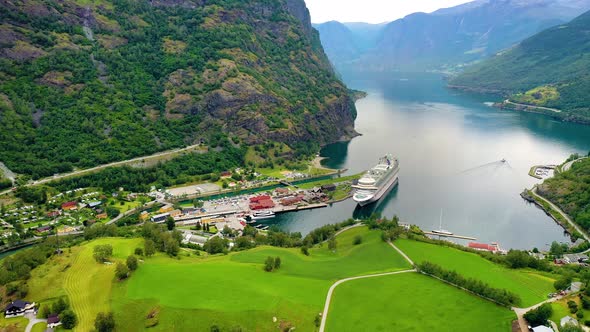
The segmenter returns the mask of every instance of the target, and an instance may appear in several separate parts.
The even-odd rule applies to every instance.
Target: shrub
[[[112,312],[106,313],[101,312],[97,314],[94,325],[97,332],[110,332],[114,331],[115,327],[115,323],[114,316]]]
[[[135,248],[134,254],[138,256],[143,256],[143,249],[138,247],[139,248]]]
[[[360,235],[356,235],[353,240],[353,245],[358,245],[362,243],[362,237]]]
[[[584,312],[580,310],[578,310],[576,314],[576,317],[579,319],[583,319],[584,317]]]
[[[122,280],[128,277],[129,271],[128,267],[126,265],[119,262],[116,267],[115,273],[117,278],[120,280]]]
[[[308,256],[310,255],[309,250],[310,249],[306,246],[302,246],[304,247],[301,247],[301,251],[304,255]]]
[[[271,272],[273,270],[274,266],[274,258],[270,256],[268,256],[265,261],[265,265],[264,270],[268,272]]]
[[[77,318],[74,312],[73,311],[68,309],[68,310],[63,311],[59,316],[60,320],[64,329],[72,329],[76,326],[77,322]]]
[[[128,268],[130,271],[134,271],[136,270],[138,266],[138,262],[137,258],[133,255],[131,255],[127,257],[126,264]]]
[[[281,261],[280,257],[277,256],[274,260],[274,269],[279,269],[281,266]]]
[[[106,245],[98,245],[94,247],[93,252],[93,256],[96,261],[100,263],[104,263],[106,261],[112,256],[113,250],[112,245],[108,244],[104,244]]]
[[[545,303],[537,308],[529,311],[523,315],[524,317],[531,326],[543,325],[547,324],[547,319],[551,316],[552,312],[552,308],[550,303]]]

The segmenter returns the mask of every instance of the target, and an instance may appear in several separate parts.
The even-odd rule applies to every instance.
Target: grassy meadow
[[[417,273],[404,273],[393,275],[349,281],[340,285],[335,289],[326,325],[326,330],[343,332],[350,331],[428,331],[449,332],[474,331],[503,332],[510,331],[511,321],[515,319],[515,314],[511,311],[464,292],[454,287]]]
[[[337,237],[338,246],[335,252],[328,250],[326,246],[310,249],[310,256],[305,256],[297,249],[262,247],[225,256],[210,257],[205,259],[193,256],[175,260],[162,256],[147,260],[127,282],[117,285],[113,302],[117,321],[125,322],[124,331],[142,330],[146,323],[146,316],[149,312],[160,311],[159,324],[153,329],[158,331],[191,329],[195,331],[208,331],[212,325],[218,325],[223,330],[238,326],[246,330],[259,331],[272,330],[282,326],[293,326],[302,331],[315,331],[314,318],[322,310],[327,291],[334,281],[341,278],[365,274],[399,270],[409,268],[409,264],[387,244],[381,241],[379,232],[369,232],[364,226],[345,231]],[[271,273],[263,271],[263,263],[267,256],[281,257],[281,269]],[[353,238],[358,234],[364,239],[360,245],[353,246]]]
[[[454,270],[466,277],[474,278],[487,283],[493,287],[506,289],[519,295],[522,301],[520,307],[527,307],[540,302],[547,298],[547,294],[554,291],[553,285],[554,279],[537,271],[519,270],[512,270],[493,263],[475,254],[462,251],[457,249],[404,239],[399,239],[394,243],[413,260],[417,263],[425,261],[429,261],[450,270]]]

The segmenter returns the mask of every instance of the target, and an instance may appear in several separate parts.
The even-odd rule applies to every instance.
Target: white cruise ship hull
[[[355,195],[353,198],[361,207],[369,205],[378,201],[379,200],[389,192],[398,182],[398,175],[396,174],[392,179],[389,184],[386,184],[381,187],[377,190],[372,195],[367,198],[360,198]]]

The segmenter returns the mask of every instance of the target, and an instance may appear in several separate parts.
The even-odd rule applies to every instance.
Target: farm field
[[[325,331],[417,331],[438,331],[442,332],[469,331],[509,331],[515,315],[512,311],[483,300],[437,280],[415,273],[404,273],[393,275],[349,281],[338,286],[334,292]]]
[[[333,282],[340,278],[365,274],[405,269],[410,267],[390,246],[380,240],[380,232],[369,232],[364,226],[346,231],[337,237],[338,246],[335,253],[324,247],[310,249],[310,256],[305,256],[297,249],[262,247],[229,255],[206,258],[191,257],[175,260],[162,256],[147,260],[128,281],[115,286],[113,301],[117,322],[123,322],[121,328],[126,331],[135,331],[143,329],[147,322],[146,317],[150,312],[159,312],[159,324],[152,329],[160,331],[190,329],[197,331],[209,331],[211,326],[216,325],[225,331],[238,326],[246,330],[263,331],[292,326],[301,331],[312,331],[316,329],[314,319],[322,309],[327,291]],[[263,271],[263,263],[267,256],[281,257],[281,269],[271,273]],[[353,237],[360,234],[364,241],[359,245],[353,247]]]
[[[470,277],[483,281],[493,287],[506,289],[519,295],[522,301],[519,307],[527,307],[533,305],[546,299],[547,294],[554,291],[553,285],[554,279],[535,271],[521,270],[512,270],[493,263],[475,254],[448,247],[403,239],[399,239],[394,243],[413,260],[417,263],[425,261],[429,261],[450,270],[454,270],[466,277]]]
[[[29,282],[29,292],[26,299],[40,303],[47,303],[52,302],[58,298],[67,295],[71,307],[78,316],[78,324],[75,331],[91,331],[94,327],[94,320],[98,312],[105,312],[110,310],[110,303],[111,289],[114,279],[115,265],[106,265],[97,263],[93,257],[93,250],[94,246],[107,243],[113,245],[113,259],[123,261],[137,247],[142,246],[143,239],[102,238],[88,243],[84,245],[67,250],[60,256],[54,257],[45,264],[33,270]]]

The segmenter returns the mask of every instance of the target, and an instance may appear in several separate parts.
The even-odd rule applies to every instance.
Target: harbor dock
[[[478,240],[474,237],[465,236],[453,234],[444,234],[425,231],[424,234],[432,236],[435,236],[453,238],[467,240],[473,240],[471,241]]]

